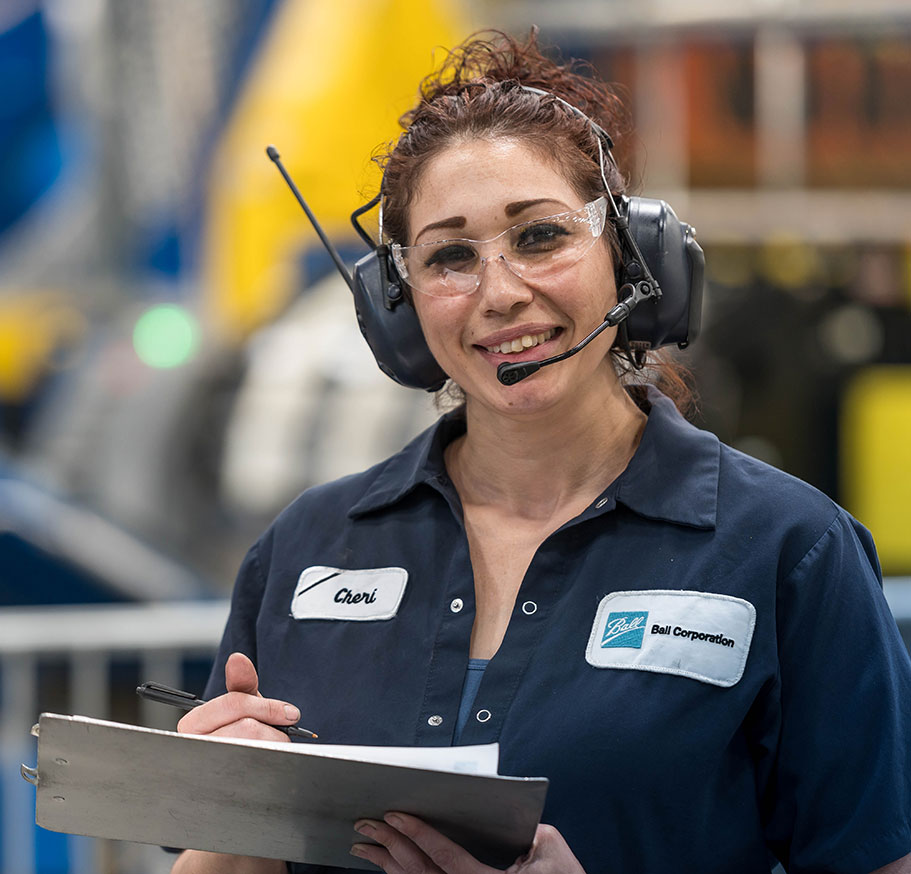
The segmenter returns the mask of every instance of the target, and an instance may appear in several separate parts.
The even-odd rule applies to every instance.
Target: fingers
[[[258,676],[252,661],[243,653],[232,653],[227,660],[225,668],[226,687],[228,692],[188,712],[178,723],[177,730],[182,733],[205,734],[256,739],[281,740],[288,741],[289,737],[271,727],[295,724],[301,717],[297,707],[281,700],[264,698],[258,693]]]
[[[300,718],[300,711],[292,705],[276,699],[268,699],[240,692],[229,692],[189,712],[178,722],[178,731],[197,734],[210,734],[237,723],[245,732],[235,736],[256,737],[255,733],[251,734],[247,720],[259,722],[266,726],[295,724]]]
[[[555,874],[585,874],[584,870],[567,844],[561,833],[553,825],[539,824],[531,847],[528,853],[507,869],[506,874]]]
[[[226,691],[243,692],[252,695],[258,695],[258,677],[256,669],[252,661],[244,653],[234,652],[229,655],[225,667]]]
[[[256,740],[290,743],[290,739],[287,735],[275,728],[253,719],[244,719],[215,730],[208,735],[211,736],[249,739]]]
[[[383,822],[375,820],[362,820],[355,824],[355,829],[365,836],[378,842],[379,846],[359,843],[352,846],[352,853],[377,865],[389,874],[441,874],[494,874],[494,869],[480,863],[464,849],[418,818],[404,813],[387,813]]]

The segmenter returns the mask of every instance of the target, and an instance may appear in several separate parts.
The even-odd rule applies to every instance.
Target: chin
[[[495,385],[476,393],[466,390],[466,395],[469,400],[473,397],[485,406],[509,416],[541,414],[547,412],[566,400],[573,393],[569,384],[556,373],[550,374],[542,370],[523,380],[510,386],[503,385],[497,381]]]

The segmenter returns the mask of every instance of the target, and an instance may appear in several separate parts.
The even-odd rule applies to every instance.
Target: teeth
[[[553,337],[556,329],[549,329],[546,331],[535,335],[527,334],[519,338],[486,348],[488,352],[504,354],[516,353],[543,343]]]

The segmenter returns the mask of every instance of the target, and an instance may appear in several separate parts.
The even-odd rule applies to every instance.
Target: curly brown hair
[[[597,135],[588,121],[565,106],[558,98],[575,107],[605,129],[616,143],[631,130],[629,113],[615,90],[600,80],[591,64],[575,59],[565,63],[548,57],[539,45],[535,27],[523,42],[499,31],[480,32],[450,51],[439,68],[420,83],[418,104],[399,119],[404,132],[377,160],[383,171],[383,234],[387,240],[409,245],[408,211],[429,161],[449,147],[479,139],[515,139],[526,143],[564,173],[569,183],[585,202],[605,194]],[[693,406],[688,372],[663,350],[650,352],[645,369],[634,367],[627,352],[616,346],[611,351],[615,369],[639,401],[644,393],[643,383],[652,382],[673,398],[682,412]],[[627,194],[628,181],[612,162],[604,167],[613,195]],[[615,230],[610,223],[605,231],[615,259],[619,251]],[[523,85],[547,92],[545,97],[523,89]]]

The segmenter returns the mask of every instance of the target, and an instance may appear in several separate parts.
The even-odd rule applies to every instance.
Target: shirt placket
[[[447,746],[451,744],[456,724],[461,693],[469,650],[471,631],[475,613],[474,585],[467,538],[461,523],[461,508],[457,494],[446,476],[441,474],[430,483],[447,501],[455,517],[459,520],[460,536],[456,538],[446,573],[441,598],[428,606],[437,613],[437,631],[433,645],[423,700],[419,710],[415,732],[415,744],[419,746]]]
[[[530,663],[547,623],[560,620],[556,614],[561,594],[573,579],[573,562],[569,559],[578,540],[578,532],[568,527],[552,535],[542,544],[532,561],[520,588],[505,637],[497,653],[487,666],[468,720],[460,739],[462,745],[497,742],[517,690],[527,673]],[[538,717],[530,713],[527,718],[533,719]]]

